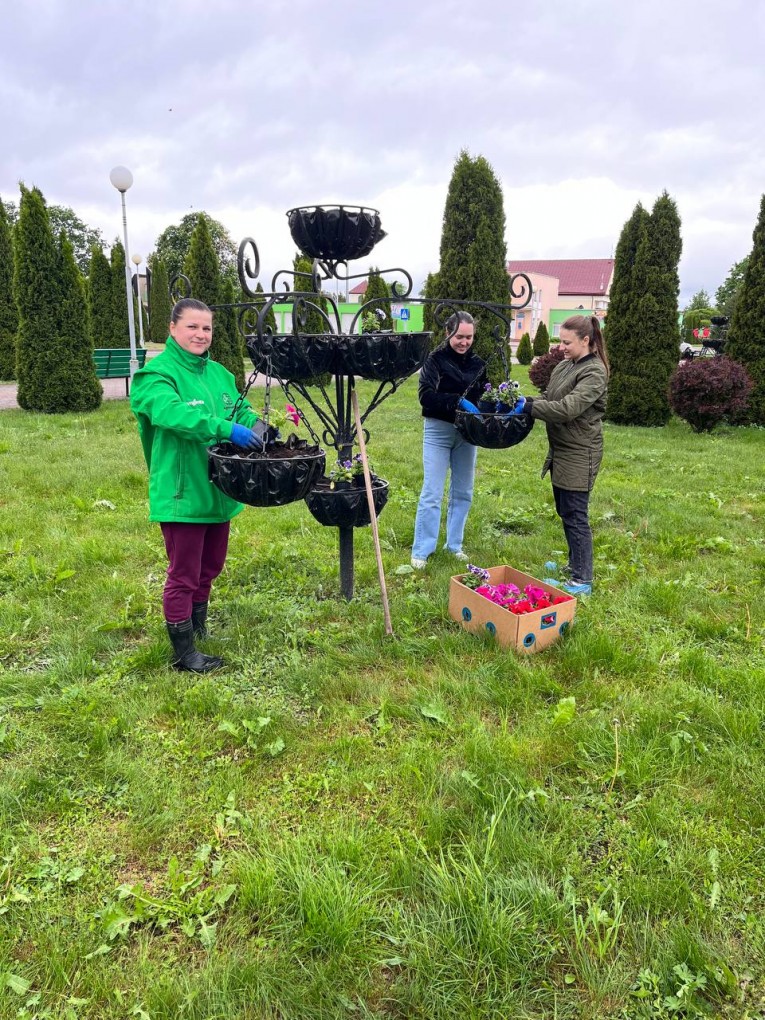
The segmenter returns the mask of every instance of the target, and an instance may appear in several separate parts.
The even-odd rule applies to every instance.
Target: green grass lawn
[[[448,581],[455,561],[439,552],[424,575],[396,571],[408,562],[421,475],[421,424],[413,380],[371,417],[370,457],[393,491],[379,521],[395,637],[385,637],[370,530],[356,532],[356,598],[348,604],[338,596],[337,532],[320,528],[302,503],[271,510],[247,508],[234,522],[229,562],[212,595],[209,651],[224,654],[229,668],[206,678],[172,672],[160,608],[165,559],[159,528],[147,522],[146,475],[128,403],[111,401],[91,416],[41,416],[5,410],[0,421],[0,1017],[219,1020],[226,1018],[589,1018],[764,1016],[765,636],[765,433],[753,428],[697,436],[676,420],[663,430],[607,427],[604,466],[592,503],[598,584],[566,639],[545,653],[524,658],[461,631],[447,616]],[[524,445],[508,451],[481,451],[465,547],[480,566],[508,563],[536,576],[563,543],[548,480],[538,478],[546,444],[539,424]]]

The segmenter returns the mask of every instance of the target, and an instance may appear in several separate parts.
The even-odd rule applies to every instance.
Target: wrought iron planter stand
[[[370,440],[365,424],[367,417],[409,377],[422,366],[431,348],[431,332],[407,333],[365,328],[365,313],[399,301],[432,306],[437,327],[442,328],[455,310],[466,309],[497,320],[494,338],[507,370],[505,348],[513,309],[524,307],[532,297],[531,283],[524,273],[510,279],[509,298],[524,298],[518,305],[444,299],[412,298],[413,280],[402,268],[380,270],[380,276],[396,275],[388,298],[377,298],[361,305],[348,330],[344,330],[339,310],[333,298],[320,292],[322,281],[332,279],[344,282],[365,278],[367,273],[348,274],[348,261],[368,255],[384,235],[377,210],[354,206],[308,206],[290,210],[287,215],[293,239],[302,252],[315,260],[310,274],[281,271],[274,275],[269,293],[255,290],[261,262],[254,240],[246,237],[239,246],[238,266],[241,288],[250,300],[232,305],[239,312],[239,327],[255,370],[239,400],[243,401],[258,372],[266,373],[265,416],[268,420],[272,379],[279,383],[288,399],[295,405],[312,438],[289,470],[283,458],[241,453],[227,443],[209,449],[210,479],[226,493],[252,506],[271,507],[305,499],[313,516],[323,525],[338,527],[340,586],[346,600],[354,596],[353,530],[371,522],[365,488],[336,492],[325,487],[325,455],[319,444],[333,448],[339,461],[351,459],[357,438],[351,400],[359,377],[379,383],[360,419],[365,441]],[[291,305],[292,334],[275,333],[266,323],[275,304]],[[378,515],[388,499],[388,483],[375,477],[372,488],[375,511]],[[191,296],[190,282],[183,275],[172,281],[173,298]],[[297,284],[301,276],[311,291],[278,284],[282,277]],[[320,331],[306,329],[310,314],[320,319]],[[318,422],[319,436],[305,414],[308,406]]]

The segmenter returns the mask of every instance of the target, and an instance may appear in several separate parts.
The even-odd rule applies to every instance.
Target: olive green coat
[[[604,364],[597,355],[590,354],[576,362],[563,361],[554,369],[543,397],[533,398],[531,413],[533,418],[545,421],[549,447],[542,471],[542,478],[550,469],[553,486],[574,491],[591,491],[601,463],[603,450],[602,421],[605,412],[608,379]]]

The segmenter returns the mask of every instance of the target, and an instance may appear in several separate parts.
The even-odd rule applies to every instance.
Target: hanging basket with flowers
[[[357,485],[352,475],[341,480],[336,476],[321,478],[305,498],[306,505],[315,519],[324,526],[345,528],[368,526],[371,522],[367,493],[362,481],[361,485]],[[371,479],[375,515],[378,516],[387,503],[389,486],[387,481],[372,474]]]

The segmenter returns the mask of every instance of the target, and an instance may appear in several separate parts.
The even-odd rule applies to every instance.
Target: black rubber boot
[[[201,603],[193,603],[191,618],[193,629],[194,637],[201,639],[208,637],[207,623],[208,601]]]
[[[183,670],[198,673],[205,673],[223,667],[223,661],[221,657],[205,655],[195,648],[193,627],[191,618],[179,623],[173,623],[167,622],[167,628],[174,653],[173,667],[178,670]]]

